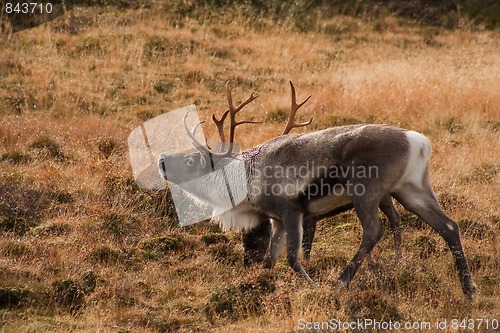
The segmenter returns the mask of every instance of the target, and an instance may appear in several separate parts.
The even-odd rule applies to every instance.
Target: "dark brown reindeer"
[[[246,198],[229,209],[221,209],[219,191],[226,190],[228,183],[217,181],[212,177],[205,177],[191,197],[213,208],[213,217],[224,229],[251,230],[272,219],[272,233],[269,250],[264,259],[265,266],[270,268],[274,266],[286,241],[286,255],[289,265],[309,283],[314,283],[300,263],[299,253],[303,236],[303,223],[309,219],[330,214],[348,205],[353,206],[362,224],[363,232],[361,243],[358,250],[338,279],[339,284],[347,287],[361,264],[382,237],[383,229],[378,216],[378,209],[387,196],[393,197],[408,210],[418,216],[438,232],[447,243],[454,257],[463,292],[468,299],[473,299],[477,288],[471,276],[462,247],[457,224],[443,213],[429,183],[428,164],[431,151],[430,143],[426,137],[416,132],[384,125],[356,125],[335,127],[310,133],[279,136],[250,150],[239,153],[233,151],[234,133],[235,127],[246,122],[236,122],[236,114],[257,96],[253,94],[236,108],[232,103],[231,88],[228,84],[226,89],[229,106],[230,128],[229,148],[222,152],[215,152],[195,139],[196,126],[191,132],[185,125],[187,132],[198,151],[191,154],[160,154],[158,164],[161,175],[166,178],[181,167],[187,175],[206,175],[210,166],[224,170],[226,180],[239,179],[244,171],[248,192]],[[230,166],[232,160],[242,161],[244,165],[243,171]]]

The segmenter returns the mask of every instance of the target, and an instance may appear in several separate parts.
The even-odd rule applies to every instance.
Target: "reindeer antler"
[[[231,82],[227,80],[226,87],[226,94],[227,96],[229,109],[225,111],[221,118],[219,119],[216,118],[215,114],[212,115],[212,119],[217,127],[218,131],[221,141],[221,150],[224,151],[225,147],[225,143],[224,124],[225,120],[228,115],[230,116],[230,127],[229,148],[224,154],[229,155],[232,151],[234,143],[234,138],[235,128],[240,125],[245,124],[256,124],[262,122],[254,121],[236,121],[236,114],[244,107],[259,96],[252,92],[249,98],[236,107],[234,107],[232,99],[232,91]]]
[[[221,119],[217,119],[215,115],[216,114],[212,114],[212,119],[216,126],[217,127],[220,138],[221,145],[220,147],[220,151],[224,151],[225,149],[225,141],[224,126],[224,122],[226,118],[229,113],[229,110],[226,110],[222,116]]]
[[[223,129],[224,122],[226,118],[229,113],[229,110],[226,110],[222,116],[221,119],[217,119],[215,115],[216,114],[212,114],[212,119],[216,126],[218,130],[219,135],[222,143],[226,142],[225,141],[224,128]]]
[[[203,123],[205,123],[203,121],[198,123],[192,130],[190,130],[187,124],[187,118],[189,114],[192,111],[188,111],[184,116],[183,118],[183,122],[185,130],[187,134],[190,138],[193,144],[196,148],[202,152],[206,153],[210,153],[209,149],[206,147],[196,139],[196,132],[199,126]]]
[[[311,97],[311,95],[308,96],[305,100],[298,104],[296,102],[296,93],[292,81],[289,81],[291,88],[292,101],[288,119],[286,126],[282,133],[282,135],[289,134],[290,130],[296,127],[302,127],[311,124],[313,117],[307,122],[301,123],[295,123],[294,121],[297,110],[307,102]]]
[[[230,156],[233,149],[235,128],[240,125],[245,124],[256,124],[262,122],[243,120],[245,121],[236,121],[236,114],[244,108],[248,104],[258,97],[253,91],[249,97],[249,98],[236,107],[234,107],[232,99],[232,88],[229,80],[226,84],[226,91],[229,107],[229,109],[224,112],[220,120],[216,118],[215,114],[212,115],[212,119],[217,127],[222,144],[221,148],[224,149],[225,138],[223,125],[225,120],[228,115],[230,116],[230,126],[229,149],[222,153],[216,153],[209,148],[201,144],[195,137],[196,129],[204,122],[200,122],[190,131],[186,123],[186,119],[189,112],[184,116],[184,124],[186,132],[191,139],[196,148],[202,152],[210,154],[214,156],[223,157]]]
[[[262,122],[250,121],[243,121],[237,122],[235,118],[236,114],[245,106],[258,97],[253,91],[248,99],[241,103],[238,107],[234,107],[232,99],[232,89],[230,81],[226,82],[226,91],[228,102],[229,107],[230,123],[230,134],[229,141],[231,148],[233,144],[235,128],[238,126],[246,123],[251,124],[256,124]]]

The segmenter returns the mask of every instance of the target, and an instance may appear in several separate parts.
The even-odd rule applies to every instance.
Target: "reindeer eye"
[[[192,157],[188,157],[186,160],[186,164],[191,167],[192,166],[194,165],[194,159]]]

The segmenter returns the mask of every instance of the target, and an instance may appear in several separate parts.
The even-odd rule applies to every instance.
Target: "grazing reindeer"
[[[263,220],[256,228],[249,230],[243,230],[242,234],[244,251],[244,266],[247,267],[255,263],[263,262],[266,254],[269,249],[271,234],[271,223],[272,219]],[[327,217],[331,217],[354,208],[351,202],[349,204],[335,208],[331,211],[322,215],[305,217],[303,223],[303,229],[302,250],[304,259],[309,260],[316,228],[317,221]],[[401,242],[400,215],[394,207],[390,196],[385,196],[381,201],[379,207],[388,219],[390,228],[394,235],[395,241],[396,259],[401,258]],[[307,122],[300,124],[294,124],[295,115],[298,109],[310,99],[309,95],[304,101],[297,105],[295,89],[291,81],[292,103],[287,123],[281,135],[287,135],[294,127],[302,127],[308,125],[312,122],[312,118]],[[213,114],[212,118],[218,130],[221,142],[225,142],[223,127],[224,120],[229,112],[227,110],[219,121]]]
[[[246,121],[236,121],[236,114],[258,96],[253,94],[236,108],[232,103],[231,88],[228,83],[226,89],[229,107],[230,125],[229,147],[223,152],[215,152],[198,141],[195,136],[196,127],[190,132],[184,117],[184,126],[198,152],[190,154],[160,154],[158,162],[160,173],[165,178],[169,172],[183,168],[192,175],[205,174],[210,164],[220,168],[226,167],[225,174],[228,180],[237,179],[241,170],[229,167],[231,159],[243,161],[248,189],[247,198],[225,212],[220,209],[220,197],[213,194],[228,185],[216,183],[210,176],[196,190],[194,198],[213,207],[215,220],[225,229],[250,230],[271,219],[273,228],[269,251],[264,260],[266,267],[273,268],[286,241],[286,254],[289,265],[300,275],[310,283],[314,283],[300,263],[299,254],[302,238],[304,219],[331,213],[340,208],[352,204],[362,224],[363,232],[361,243],[358,250],[339,278],[339,283],[347,288],[361,264],[382,237],[383,229],[378,216],[378,209],[384,197],[391,196],[437,231],[447,243],[454,257],[463,292],[472,301],[477,288],[471,276],[462,247],[457,224],[445,215],[441,209],[429,182],[428,165],[431,149],[429,140],[420,133],[384,125],[355,125],[336,127],[305,134],[279,136],[250,150],[239,153],[233,152],[234,129]],[[292,87],[292,116],[303,103],[296,104]],[[292,127],[303,126],[290,119]]]
[[[250,230],[243,230],[242,234],[244,251],[244,266],[247,267],[255,263],[260,263],[264,261],[264,258],[269,248],[272,229],[271,223],[272,219],[266,218],[256,227]],[[352,202],[343,206],[334,208],[331,212],[318,216],[312,216],[304,218],[303,225],[303,235],[302,244],[303,258],[308,261],[309,259],[316,228],[317,221],[323,218],[334,216],[353,208]],[[385,196],[380,203],[380,208],[390,222],[390,228],[394,235],[395,241],[396,257],[401,258],[401,242],[400,215],[394,207],[390,196]],[[295,124],[294,121],[297,110],[309,100],[310,96],[297,105],[295,89],[291,81],[292,104],[287,123],[281,135],[287,135],[293,128],[307,126],[312,122],[312,118],[307,122],[300,124]],[[229,113],[229,109],[222,115],[221,119],[217,119],[214,113],[211,117],[217,128],[222,145],[221,149],[224,150],[225,137],[224,130],[224,122]],[[257,123],[255,122],[246,122],[249,123]]]
[[[263,262],[266,254],[269,249],[272,230],[271,218],[262,221],[258,226],[250,230],[243,230],[242,234],[244,253],[244,266],[247,267],[255,263],[259,263]],[[316,228],[317,221],[325,218],[334,216],[352,209],[352,203],[337,208],[326,214],[315,216],[305,217],[303,221],[303,232],[302,245],[303,259],[309,260]],[[396,259],[400,259],[402,255],[401,252],[401,242],[400,213],[394,208],[391,196],[386,196],[382,198],[379,207],[388,219],[390,229],[394,236],[394,242],[396,253]]]

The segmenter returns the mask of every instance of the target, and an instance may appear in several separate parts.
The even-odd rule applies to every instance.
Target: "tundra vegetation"
[[[383,7],[372,1],[341,2],[301,1],[271,2],[187,1],[156,2],[145,0],[131,3],[118,1],[82,1],[72,12],[45,25],[11,35],[6,17],[0,17],[0,330],[4,332],[172,332],[297,331],[300,318],[309,321],[369,319],[434,322],[438,319],[465,318],[500,319],[500,264],[498,239],[500,227],[500,89],[499,5],[490,1],[445,2],[437,7],[428,1],[390,1]],[[256,266],[244,269],[241,236],[207,222],[180,229],[169,192],[140,190],[133,181],[125,142],[130,131],[148,119],[184,105],[195,103],[203,120],[226,109],[224,83],[231,78],[236,102],[254,90],[261,96],[244,111],[264,124],[240,128],[235,142],[247,149],[281,134],[290,102],[288,79],[300,87],[298,98],[313,95],[298,116],[302,122],[314,117],[311,126],[294,130],[298,132],[356,123],[384,123],[425,133],[433,145],[429,177],[444,211],[460,225],[463,245],[480,294],[472,305],[464,299],[451,255],[445,242],[423,222],[397,205],[403,220],[403,258],[396,266],[392,238],[388,231],[374,250],[371,262],[365,262],[347,291],[333,288],[336,279],[359,245],[361,226],[353,211],[319,222],[310,261],[303,264],[319,286],[313,289],[291,270],[283,256],[272,271]],[[208,122],[203,131],[217,140],[217,128]]]

